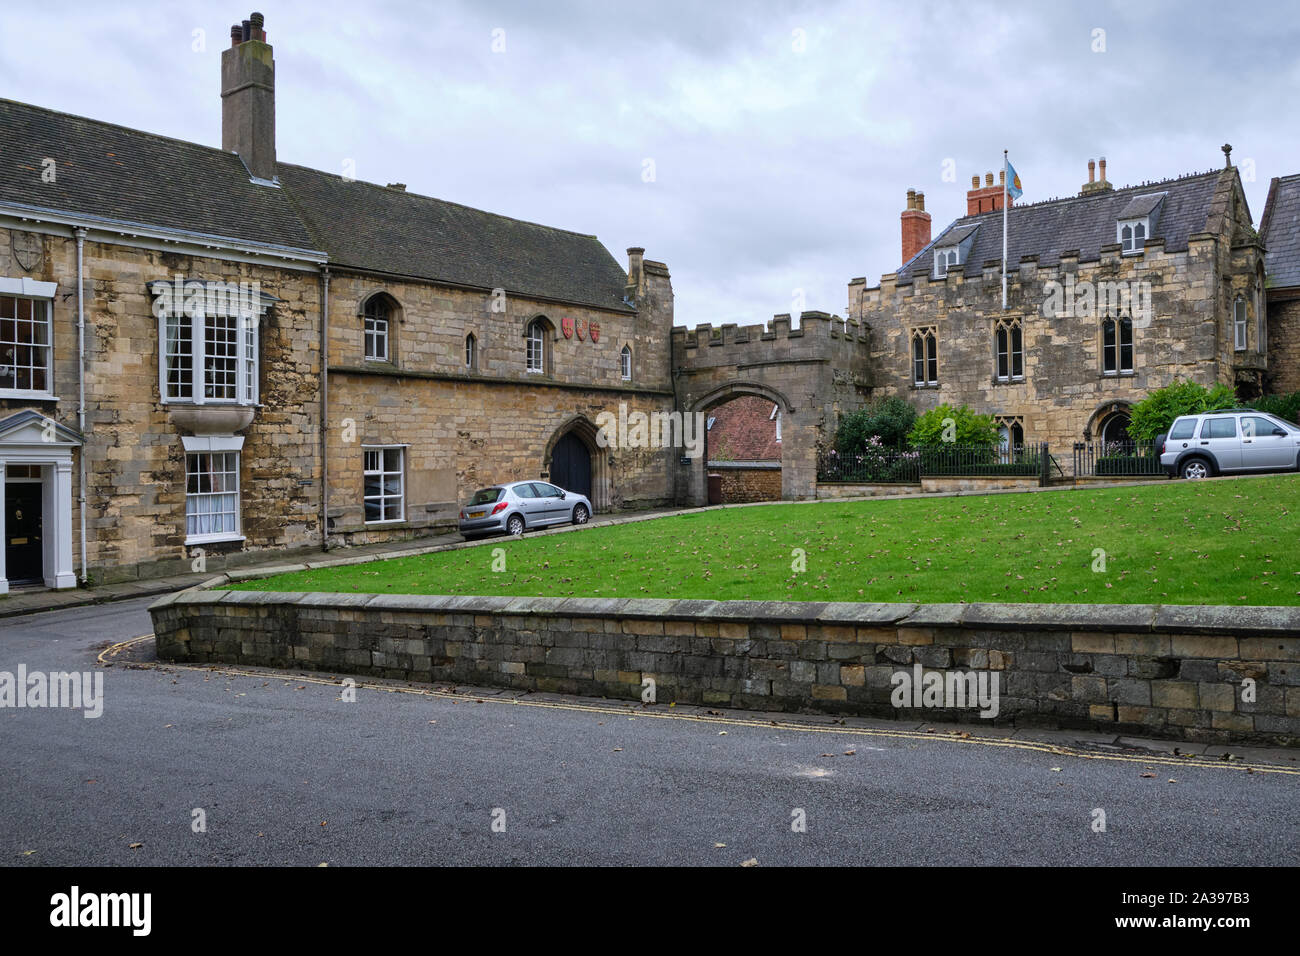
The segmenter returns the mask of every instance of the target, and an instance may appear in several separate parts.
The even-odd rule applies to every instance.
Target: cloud
[[[1231,141],[1238,164],[1255,171],[1246,193],[1258,222],[1270,177],[1294,172],[1298,135],[1284,105],[1295,99],[1300,73],[1293,56],[1300,34],[1287,3],[1261,4],[1223,30],[1223,9],[1214,3],[1116,3],[1008,5],[1002,3],[828,2],[477,2],[347,4],[322,0],[267,8],[267,29],[277,60],[277,147],[281,159],[336,172],[351,158],[358,176],[533,221],[596,234],[621,262],[625,247],[639,245],[672,269],[678,322],[757,322],[790,310],[797,289],[809,308],[843,314],[848,279],[864,275],[873,283],[900,264],[899,216],[908,187],[924,189],[937,231],[963,212],[970,176],[997,169],[1004,148],[1009,150],[1031,201],[1077,193],[1089,157],[1107,156],[1111,182],[1122,185],[1220,166],[1219,144]],[[110,11],[89,2],[9,10],[0,44],[0,80],[12,98],[199,142],[220,144],[219,56],[240,9],[203,3],[143,4]],[[206,48],[196,52],[194,30],[205,30]],[[647,159],[654,162],[654,182],[644,181]]]

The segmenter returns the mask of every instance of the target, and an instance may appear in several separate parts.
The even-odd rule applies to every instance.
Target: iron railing
[[[1154,442],[1080,442],[1073,445],[1074,477],[1144,476],[1165,474],[1159,459],[1159,450]]]
[[[821,452],[818,457],[818,480],[824,482],[883,483],[919,483],[922,477],[1038,477],[1042,485],[1048,483],[1053,468],[1060,470],[1051,457],[1047,443],[1010,446],[986,446],[947,444],[910,449],[871,445],[858,453],[842,454],[833,449]]]

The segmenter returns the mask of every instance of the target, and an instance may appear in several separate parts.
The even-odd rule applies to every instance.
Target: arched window
[[[465,343],[465,366],[468,371],[477,371],[478,363],[477,342],[475,334],[471,333],[466,336]]]
[[[1234,303],[1234,346],[1236,351],[1244,351],[1247,347],[1247,314],[1246,301],[1243,296],[1238,296]]]
[[[1024,364],[1022,330],[1019,320],[1003,321],[995,323],[995,379],[999,382],[1018,381],[1024,379]]]
[[[914,329],[912,333],[913,361],[913,377],[914,385],[920,387],[937,386],[937,330],[933,327],[921,329]]]
[[[547,359],[546,350],[547,325],[544,319],[538,318],[529,323],[526,332],[526,368],[528,373],[545,373]]]
[[[389,339],[390,329],[391,309],[387,300],[383,295],[377,294],[366,301],[363,312],[364,346],[364,355],[366,361],[390,361]]]
[[[629,346],[626,345],[622,348],[620,357],[621,373],[622,380],[626,381],[630,381],[632,376],[632,354]]]
[[[1127,318],[1118,319],[1107,317],[1102,322],[1102,356],[1103,374],[1108,375],[1131,374],[1133,370],[1133,328],[1131,319]]]

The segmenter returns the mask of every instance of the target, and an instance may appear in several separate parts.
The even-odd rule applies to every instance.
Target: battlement
[[[768,350],[779,350],[783,344],[796,343],[807,348],[814,343],[841,341],[866,348],[868,343],[869,327],[852,318],[846,319],[818,311],[801,312],[799,328],[792,328],[792,316],[788,314],[775,314],[770,323],[742,325],[727,322],[716,328],[710,323],[699,324],[693,330],[680,325],[672,330],[673,343],[676,348],[691,350],[706,347],[751,346],[769,343]]]

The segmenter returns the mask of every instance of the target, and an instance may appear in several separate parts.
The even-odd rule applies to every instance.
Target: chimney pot
[[[916,189],[907,189],[907,200],[906,209],[910,210],[916,208]]]
[[[971,184],[973,189],[978,189],[980,185],[980,179],[978,175],[973,175]]]
[[[1092,159],[1088,159],[1088,171],[1089,175],[1088,182],[1092,184],[1095,180],[1095,161]]]
[[[1104,156],[1099,159],[1098,165],[1099,167],[1099,181],[1104,183],[1106,181],[1106,170],[1107,162]]]
[[[251,39],[251,20],[243,20],[241,25],[242,39],[243,41],[247,41]]]
[[[920,211],[925,212],[925,197],[923,192],[917,192],[916,196],[917,204],[916,208]]]
[[[985,173],[985,186],[993,186],[993,175],[991,171]]]

